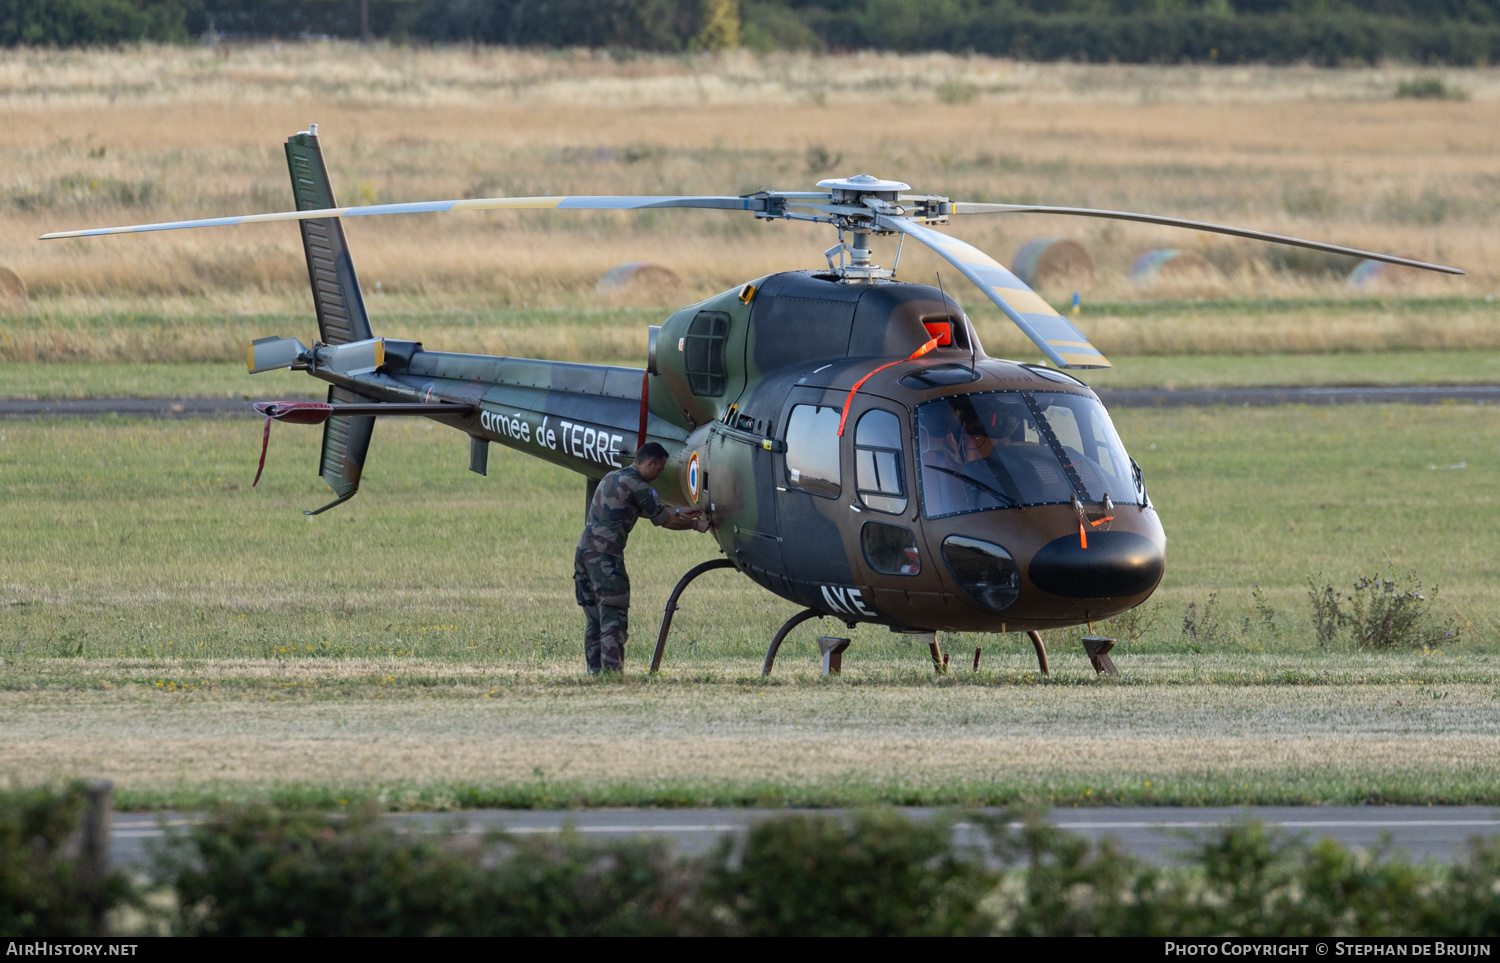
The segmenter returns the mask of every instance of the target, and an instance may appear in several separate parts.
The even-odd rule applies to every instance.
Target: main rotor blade
[[[1069,368],[1105,368],[1113,366],[1088,340],[1080,331],[1012,273],[982,251],[963,241],[941,233],[904,217],[877,215],[876,223],[879,228],[909,235],[932,249],[968,278],[1020,328],[1042,351],[1054,365]]]
[[[958,202],[953,205],[953,214],[1034,213],[1090,217],[1131,221],[1192,229],[1299,247],[1455,275],[1466,274],[1463,270],[1453,267],[1286,236],[1191,220],[1137,213],[1095,209],[967,202]]]
[[[765,210],[765,202],[762,198],[727,196],[565,196],[490,198],[369,205],[315,210],[280,212],[47,233],[39,239],[58,239],[160,231],[278,221],[293,221],[328,218],[478,210],[548,209],[563,210],[633,210],[671,208],[689,208],[744,211]]]

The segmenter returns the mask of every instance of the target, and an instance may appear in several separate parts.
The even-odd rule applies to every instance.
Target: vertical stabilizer
[[[299,221],[322,342],[333,345],[371,339],[373,335],[340,219],[336,218]],[[298,210],[320,210],[336,206],[315,125],[311,125],[310,130],[292,135],[286,142],[285,148]]]
[[[337,497],[335,501],[305,514],[316,515],[348,500],[357,493],[376,418],[368,415],[351,416],[334,414],[325,422],[319,473]],[[331,404],[370,403],[374,400],[340,387],[330,386],[327,402]]]

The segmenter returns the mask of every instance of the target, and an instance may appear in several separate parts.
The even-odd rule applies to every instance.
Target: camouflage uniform
[[[575,551],[575,588],[577,601],[586,614],[585,645],[586,662],[590,673],[623,670],[623,647],[628,635],[629,581],[623,557],[627,539],[638,518],[646,517],[659,526],[668,515],[658,496],[633,465],[607,474],[598,486],[588,510],[586,524]]]

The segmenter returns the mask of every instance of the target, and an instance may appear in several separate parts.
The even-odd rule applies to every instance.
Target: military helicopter
[[[649,439],[667,447],[671,460],[656,486],[665,503],[703,508],[724,556],[685,573],[668,600],[650,668],[658,671],[677,601],[693,578],[729,566],[769,591],[804,607],[773,636],[762,668],[769,675],[782,642],[796,625],[817,617],[882,626],[926,640],[936,670],[947,667],[936,632],[1028,633],[1043,673],[1050,671],[1040,631],[1106,620],[1147,600],[1164,572],[1166,537],[1142,475],[1093,390],[1062,369],[1108,368],[1109,362],[1072,323],[987,254],[934,228],[959,215],[1030,213],[1106,218],[1184,227],[1458,275],[1456,268],[1251,230],[1133,212],[956,201],[868,175],[823,180],[810,192],[762,191],[744,196],[587,196],[490,198],[343,207],[335,203],[315,124],[285,142],[297,211],[52,233],[44,240],[281,221],[299,222],[320,334],[310,347],[291,337],[262,337],[247,348],[250,374],[290,367],[329,383],[327,402],[256,402],[266,419],[258,482],[273,421],[325,425],[319,471],[336,498],[308,515],[323,513],[356,495],[377,417],[422,415],[470,436],[470,470],[485,475],[489,444],[502,444],[582,474],[588,498],[603,475],[627,464]],[[676,311],[649,331],[646,369],[428,351],[418,342],[374,336],[341,223],[342,218],[467,210],[643,210],[692,207],[825,225],[838,232],[824,268],[771,274]],[[939,287],[894,280],[907,238],[930,248],[973,284],[1033,341],[1053,367],[989,357],[959,303]],[[1111,671],[1111,639],[1089,635],[1084,644],[1096,671]],[[891,269],[873,264],[870,238],[895,235],[899,242]],[[821,637],[825,672],[836,671],[848,639]]]

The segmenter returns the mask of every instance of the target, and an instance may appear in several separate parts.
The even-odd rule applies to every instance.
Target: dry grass
[[[106,773],[122,789],[178,792],[320,785],[365,792],[415,786],[563,784],[585,793],[633,783],[649,802],[652,789],[687,784],[731,793],[755,784],[904,793],[1025,792],[1046,797],[1067,786],[1081,797],[1133,794],[1164,799],[1222,798],[1228,786],[1240,798],[1376,794],[1394,785],[1423,785],[1434,797],[1486,778],[1500,745],[1500,708],[1487,684],[1280,687],[979,687],[796,685],[790,687],[609,685],[566,688],[515,679],[488,687],[430,686],[412,691],[366,689],[351,699],[229,690],[166,691],[156,686],[126,685],[107,691],[0,694],[0,753],[7,771],[24,782]]]
[[[308,313],[304,271],[294,229],[283,225],[41,245],[32,239],[43,230],[283,208],[289,195],[279,143],[310,120],[320,120],[341,202],[503,194],[635,192],[740,192],[768,186],[797,189],[831,174],[866,169],[957,197],[1085,204],[1214,219],[1456,262],[1474,272],[1467,279],[1415,278],[1394,282],[1399,293],[1455,295],[1492,293],[1498,274],[1494,158],[1500,151],[1500,70],[1454,71],[1452,79],[1474,94],[1462,104],[1393,100],[1397,69],[1175,68],[1039,65],[943,56],[611,58],[592,55],[293,44],[234,48],[227,60],[192,49],[0,54],[0,259],[27,279],[36,313],[16,323],[49,328],[49,318],[115,308],[165,314]],[[599,274],[616,262],[646,259],[666,264],[686,279],[689,295],[705,294],[772,270],[817,266],[829,240],[820,229],[695,213],[647,215],[509,214],[392,218],[348,227],[366,286],[446,310],[518,305],[588,306]],[[1218,278],[1164,291],[1181,297],[1346,296],[1337,278],[1272,268],[1263,247],[1168,230],[1077,220],[985,217],[964,221],[962,233],[1004,259],[1030,237],[1058,233],[1084,240],[1101,266],[1086,299],[1138,299],[1123,272],[1136,253],[1167,244],[1206,250],[1226,271]],[[968,105],[941,104],[933,90],[957,75],[979,86],[981,95]],[[924,279],[937,265],[921,252],[905,252],[906,276]],[[1469,341],[1477,322],[1461,317],[1433,342]],[[1255,343],[1280,349],[1306,326],[1288,325]],[[1360,332],[1318,334],[1308,345],[1356,343]]]

